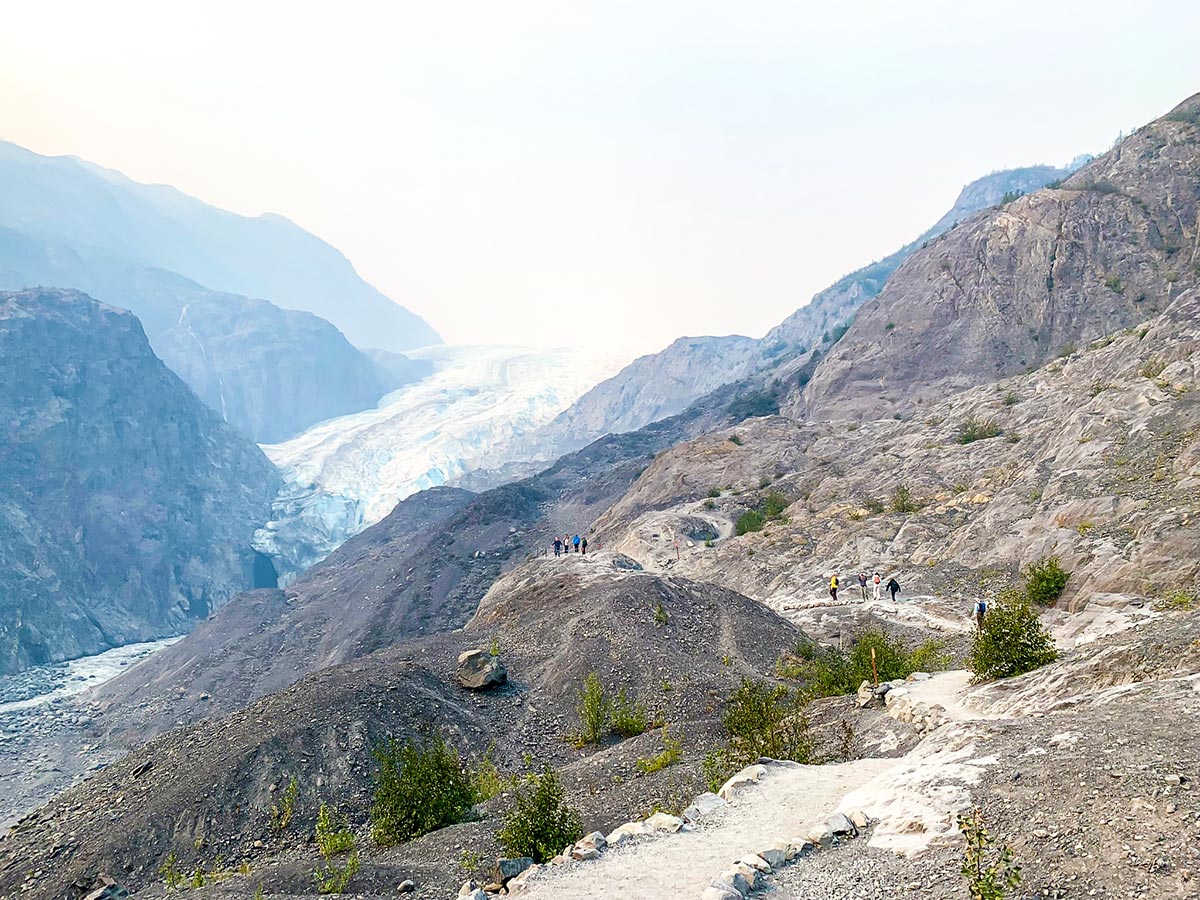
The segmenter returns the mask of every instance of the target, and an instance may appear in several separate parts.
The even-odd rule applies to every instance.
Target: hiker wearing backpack
[[[891,598],[894,603],[897,601],[897,595],[902,588],[894,576],[892,576],[887,584],[887,587],[891,594]]]
[[[873,576],[873,599],[877,601],[881,600],[881,588],[882,582],[880,574],[877,571]]]
[[[588,541],[586,537],[582,537],[580,545],[581,549],[581,555],[586,555],[588,546]]]
[[[975,621],[978,630],[982,629],[985,616],[987,612],[987,603],[985,599],[981,598],[974,602],[972,611],[972,615]]]
[[[829,593],[832,599],[835,603],[837,601],[838,579],[837,573],[831,577]]]
[[[581,537],[577,534],[575,534],[572,541],[574,548],[574,552],[579,553],[580,551]]]
[[[562,552],[563,548],[563,543],[560,538],[556,537],[553,542],[554,554],[556,558],[560,556]]]
[[[860,572],[858,576],[862,599],[865,603],[868,597],[867,589],[868,577],[866,573]]]

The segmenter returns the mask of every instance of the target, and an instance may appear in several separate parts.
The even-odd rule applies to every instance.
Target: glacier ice
[[[514,460],[519,437],[550,421],[590,388],[617,372],[630,359],[626,355],[571,348],[541,349],[484,346],[464,347],[438,347],[408,354],[430,360],[436,368],[429,377],[389,394],[373,409],[321,422],[295,438],[261,448],[282,472],[286,484],[275,502],[271,520],[256,533],[255,548],[274,557],[284,582],[331,552],[348,538],[385,517],[400,500],[423,489],[445,484],[477,468],[497,468]]]

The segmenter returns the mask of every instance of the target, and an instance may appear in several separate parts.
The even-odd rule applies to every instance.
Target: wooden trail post
[[[876,650],[873,646],[871,649],[871,657],[872,669],[875,685],[878,687],[879,681],[876,664]]]

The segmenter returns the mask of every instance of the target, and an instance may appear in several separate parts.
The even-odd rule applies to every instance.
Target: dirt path
[[[695,831],[645,840],[611,850],[596,862],[548,870],[521,895],[534,900],[593,900],[600,897],[620,897],[624,900],[694,900],[722,870],[735,860],[780,841],[802,839],[807,830],[833,813],[845,795],[858,789],[897,764],[895,759],[866,759],[844,764],[772,769],[760,784],[739,793],[732,805],[703,820]]]

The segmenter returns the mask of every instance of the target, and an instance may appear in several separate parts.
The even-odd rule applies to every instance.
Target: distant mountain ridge
[[[440,343],[440,337],[424,320],[392,301],[362,279],[345,256],[324,241],[275,213],[252,218],[218,209],[168,186],[140,184],[117,172],[70,157],[45,157],[7,142],[0,142],[0,224],[39,238],[56,239],[86,251],[112,255],[143,266],[174,271],[210,289],[265,299],[285,308],[310,312],[332,322],[355,346],[396,351]]]

